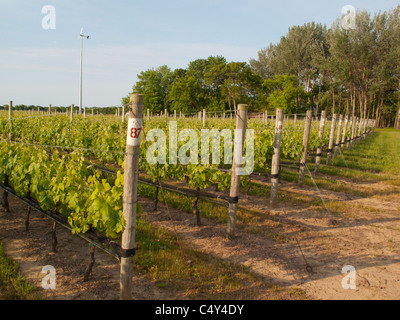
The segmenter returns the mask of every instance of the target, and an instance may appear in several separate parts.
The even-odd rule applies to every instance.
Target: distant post
[[[11,142],[12,139],[12,126],[13,128],[12,121],[13,101],[10,101],[9,104],[9,119],[10,129],[9,138]]]
[[[332,118],[332,123],[331,127],[329,144],[327,152],[327,159],[326,164],[329,165],[331,164],[333,148],[335,136],[336,124],[338,119],[338,115],[336,114],[334,114]]]
[[[74,104],[72,104],[70,108],[71,108],[70,111],[70,120],[72,123],[73,119],[73,114],[74,108]]]
[[[326,121],[326,112],[324,109],[321,114],[320,129],[319,134],[320,144],[318,148],[317,149],[316,161],[314,173],[317,174],[319,173],[321,160],[322,155],[323,151],[322,152],[323,142],[324,133]]]
[[[308,146],[310,134],[312,118],[312,112],[310,109],[306,114],[305,125],[303,139],[303,149],[302,158],[300,163],[299,176],[299,182],[298,180],[299,185],[300,185],[304,184],[304,180],[306,163],[307,159],[308,151]]]
[[[340,141],[342,129],[344,116],[342,115],[340,115],[338,128],[337,133],[335,144],[335,148],[334,157],[332,158],[336,159],[337,157],[340,145]]]

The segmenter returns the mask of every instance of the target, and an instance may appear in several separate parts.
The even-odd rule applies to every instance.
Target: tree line
[[[27,105],[22,104],[18,105],[13,105],[13,110],[20,111],[31,111],[31,110],[35,111],[48,112],[48,110],[49,106],[31,105]],[[115,114],[118,107],[120,106],[114,106],[110,107],[86,107],[86,111],[88,114],[92,112],[92,109],[94,109],[94,112],[98,112],[104,115],[105,114]],[[51,108],[52,112],[57,111],[55,112],[61,113],[70,112],[70,110],[71,106],[51,106]],[[0,110],[6,110],[10,109],[8,104],[3,104],[5,105],[0,106]],[[79,108],[79,107],[75,105],[74,108],[74,112],[75,112],[80,109]]]
[[[138,76],[138,80],[132,88],[133,93],[141,93],[145,95],[145,106],[153,112],[158,113],[166,109],[170,112],[196,113],[204,108],[208,111],[225,110],[236,111],[238,103],[247,103],[250,111],[273,111],[277,108],[283,108],[286,114],[303,113],[311,108],[316,115],[325,109],[329,114],[338,113],[365,118],[377,118],[379,127],[393,125],[400,105],[400,5],[396,8],[388,11],[371,14],[365,11],[357,11],[354,29],[344,29],[339,17],[329,29],[326,25],[313,22],[291,27],[278,43],[259,50],[258,57],[247,62],[228,62],[224,57],[214,56],[190,62],[187,68],[172,70],[166,65],[141,72]],[[122,98],[122,103],[129,103],[129,96]]]

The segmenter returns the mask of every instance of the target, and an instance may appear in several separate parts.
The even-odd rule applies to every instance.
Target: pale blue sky
[[[83,106],[108,106],[120,104],[122,97],[127,95],[136,81],[137,74],[150,68],[168,65],[171,69],[186,68],[190,61],[214,55],[222,55],[229,61],[246,61],[257,56],[258,50],[278,41],[287,31],[289,27],[313,21],[331,26],[334,21],[341,16],[342,7],[348,4],[371,13],[393,9],[398,5],[398,0],[352,0],[342,1],[308,0],[299,1],[289,0],[274,1],[264,0],[135,0],[131,1],[81,0],[0,0],[0,105],[7,104],[11,99],[15,104],[38,105],[79,105],[79,68],[80,46],[79,32],[82,26],[91,39],[84,41]],[[42,28],[42,8],[45,4],[53,6],[56,11],[56,29],[47,31]]]

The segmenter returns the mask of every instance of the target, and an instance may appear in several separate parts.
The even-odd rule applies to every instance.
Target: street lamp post
[[[82,114],[82,70],[83,52],[83,39],[85,38],[89,39],[89,36],[87,36],[83,35],[83,28],[81,28],[80,36],[81,40],[81,44],[80,59],[80,83],[79,100],[79,114]]]

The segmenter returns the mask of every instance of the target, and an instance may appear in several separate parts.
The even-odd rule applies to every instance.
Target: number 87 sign
[[[143,119],[129,118],[128,123],[127,141],[127,145],[132,146],[138,146],[140,145]]]

